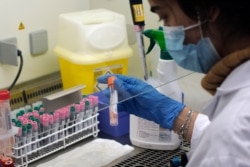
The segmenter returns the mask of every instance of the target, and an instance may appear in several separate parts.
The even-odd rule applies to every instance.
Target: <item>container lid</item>
[[[114,12],[106,9],[95,9],[84,11],[60,14],[59,18],[58,33],[58,38],[57,43],[54,49],[55,56],[57,56],[71,62],[71,63],[83,65],[89,65],[108,62],[115,61],[128,58],[132,56],[133,52],[132,48],[128,45],[127,40],[127,34],[125,16],[119,13]]]
[[[114,76],[110,76],[108,79],[108,85],[110,86],[114,84],[114,81],[116,77]]]
[[[87,35],[86,40],[90,45],[92,47],[95,49],[100,50],[106,51],[111,50],[123,43],[123,42],[125,39],[125,34],[121,32],[123,32],[124,31],[120,27],[114,24],[102,24],[92,29]]]
[[[0,100],[8,100],[10,97],[10,92],[7,90],[0,90]]]

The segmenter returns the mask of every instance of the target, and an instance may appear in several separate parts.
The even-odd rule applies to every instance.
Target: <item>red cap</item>
[[[0,90],[0,100],[8,100],[10,97],[10,92],[7,90]]]
[[[108,79],[108,84],[109,86],[114,84],[114,80],[117,78],[114,76],[110,76]]]

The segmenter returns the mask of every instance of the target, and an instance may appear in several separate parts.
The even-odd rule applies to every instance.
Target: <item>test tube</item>
[[[38,124],[35,120],[32,124],[33,132],[32,139],[33,143],[34,141],[35,143],[32,144],[32,150],[36,150],[34,151],[37,152],[37,150],[40,146],[39,142],[35,142],[36,141],[38,140],[38,132],[39,134],[38,129]]]
[[[96,115],[98,111],[98,96],[93,95],[89,95],[88,98],[92,100],[90,100],[92,103],[93,108],[92,106],[93,110],[92,115],[93,116],[92,119],[92,123],[93,127],[92,125],[93,132],[94,131],[98,130],[95,128],[97,127],[93,125],[97,123],[97,116]]]
[[[64,129],[68,127],[70,123],[70,108],[69,107],[65,107],[61,109],[64,110],[65,110],[65,122]],[[67,137],[69,133],[69,129],[65,130],[65,137]]]
[[[47,115],[45,118],[44,116],[42,121],[43,129],[43,137],[45,137],[45,139],[43,141],[43,146],[48,145],[50,142],[50,138],[46,136],[48,136],[50,132],[49,118]]]
[[[71,134],[75,132],[75,126],[72,126],[74,123],[76,110],[75,111],[75,106],[71,106],[70,109],[70,119],[69,126],[71,126],[73,127],[70,127],[68,130],[70,135]]]
[[[80,130],[79,125],[81,124],[77,124],[81,121],[80,118],[80,111],[81,113],[80,103],[76,103],[75,106],[76,114],[75,115],[76,119],[75,117],[76,121],[75,130],[77,132]]]
[[[85,119],[85,127],[88,127],[87,132],[88,134],[91,129],[91,125],[92,123],[91,118],[93,110],[92,107],[93,107],[91,102],[89,98],[86,98],[85,101],[85,111],[86,117],[85,118],[89,120],[86,121]]]
[[[118,124],[118,115],[117,108],[118,98],[118,94],[116,89],[114,85],[115,76],[110,76],[108,79],[108,85],[110,92],[110,101],[109,110],[110,122],[110,126],[117,126]]]
[[[14,155],[16,156],[20,156],[21,155],[20,148],[18,148],[22,145],[20,143],[22,136],[22,124],[19,122],[20,123],[16,124],[16,127],[18,127],[18,132],[15,136],[15,144],[14,149],[15,147],[14,151]]]
[[[86,102],[82,101],[80,103],[80,122],[81,122],[78,127],[79,130],[82,130],[84,127],[85,111],[85,103]]]
[[[89,118],[88,124],[92,126],[93,124],[93,117],[92,117],[94,113],[94,106],[93,99],[89,97],[88,96],[89,106],[89,116],[87,116],[92,118],[90,120]]]
[[[26,140],[27,148],[27,154],[31,154],[32,148],[31,141],[32,143],[32,135],[33,131],[32,126],[31,124],[27,124],[26,128],[27,130],[27,136]]]
[[[54,142],[58,140],[58,135],[59,135],[57,131],[61,128],[59,128],[60,124],[59,126],[60,122],[59,120],[60,116],[58,112],[54,112],[53,116],[54,122],[54,126],[53,130],[54,128],[53,134],[54,134],[52,142]]]
[[[60,129],[58,129],[63,131],[59,133],[59,139],[66,137],[64,135],[65,117],[66,119],[66,111],[62,109],[59,110],[60,122]]]
[[[26,126],[22,125],[22,131],[21,144],[22,148],[21,151],[22,149],[21,154],[23,157],[25,161],[27,154],[27,149],[25,145],[26,145],[27,137],[27,130]]]

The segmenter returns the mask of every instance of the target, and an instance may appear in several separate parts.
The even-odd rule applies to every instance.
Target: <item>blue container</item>
[[[118,114],[118,125],[116,126],[110,126],[109,111],[108,103],[108,99],[101,93],[103,92],[98,92],[93,94],[94,95],[98,96],[99,100],[99,105],[98,103],[99,108],[99,112],[98,121],[100,122],[98,125],[98,127],[100,131],[115,137],[119,137],[125,135],[129,133],[129,113],[123,111],[119,111]]]

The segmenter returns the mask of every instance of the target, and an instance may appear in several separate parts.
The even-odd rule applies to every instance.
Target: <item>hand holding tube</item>
[[[125,111],[148,120],[153,121],[157,123],[164,128],[171,129],[173,128],[173,124],[175,119],[183,109],[185,105],[170,98],[162,94],[150,85],[139,79],[125,76],[121,75],[115,75],[116,79],[115,78],[114,84],[118,92],[118,97],[119,101],[118,106],[118,110]],[[98,78],[98,82],[107,84],[110,75],[106,75]],[[104,93],[106,96],[110,97],[110,94],[108,90],[105,90]]]

